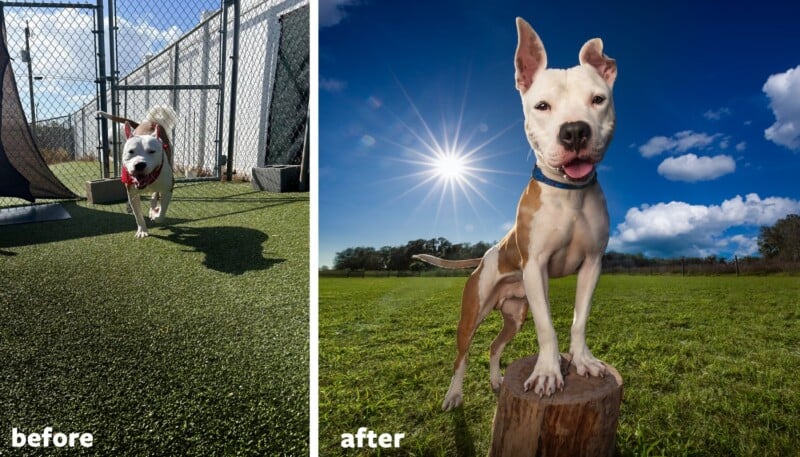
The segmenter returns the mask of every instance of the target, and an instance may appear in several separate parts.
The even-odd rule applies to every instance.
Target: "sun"
[[[487,193],[492,187],[504,190],[501,184],[487,177],[492,174],[516,175],[520,172],[499,169],[491,167],[494,158],[509,153],[497,150],[493,143],[519,124],[519,120],[498,129],[491,129],[483,122],[471,123],[465,122],[466,103],[468,98],[466,86],[459,111],[453,112],[446,111],[423,114],[401,83],[396,81],[408,105],[405,109],[411,115],[402,117],[384,105],[383,109],[391,115],[394,124],[401,128],[403,135],[377,135],[377,139],[393,151],[385,159],[405,165],[396,169],[402,172],[381,181],[407,181],[403,190],[396,193],[390,202],[394,204],[413,194],[416,204],[409,218],[413,219],[416,213],[424,207],[434,206],[433,225],[437,225],[444,212],[448,215],[448,223],[460,228],[459,218],[464,217],[462,208],[469,208],[476,219],[481,217],[482,207],[490,209],[503,218],[503,214],[487,197]],[[441,117],[440,129],[436,129],[430,121],[431,117]]]
[[[447,152],[439,154],[431,161],[432,168],[440,178],[450,181],[463,181],[468,171],[468,166],[466,157],[459,151],[452,150]]]

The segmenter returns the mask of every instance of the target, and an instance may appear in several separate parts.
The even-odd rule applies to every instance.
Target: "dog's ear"
[[[158,124],[154,124],[154,130],[152,134],[152,135],[160,140],[162,140],[161,129],[159,125]]]
[[[579,62],[582,64],[588,64],[595,68],[600,75],[611,88],[617,76],[617,65],[615,60],[606,56],[603,52],[603,41],[599,38],[595,38],[586,42],[581,49],[579,55]]]
[[[515,55],[515,72],[516,86],[520,93],[525,93],[531,86],[536,74],[547,67],[547,56],[542,42],[539,37],[533,29],[524,19],[517,17],[516,22],[518,34],[518,44]]]
[[[124,127],[124,131],[126,138],[126,139],[130,139],[133,134],[134,127],[128,122],[125,122]]]

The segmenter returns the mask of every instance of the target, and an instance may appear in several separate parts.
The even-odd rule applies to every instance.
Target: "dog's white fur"
[[[530,25],[517,17],[518,45],[515,57],[516,83],[522,99],[525,132],[545,177],[567,184],[589,184],[581,189],[564,189],[531,180],[520,198],[515,224],[502,241],[488,250],[481,259],[454,262],[423,255],[417,257],[427,262],[444,267],[478,266],[467,282],[462,297],[462,308],[457,337],[458,352],[450,385],[442,407],[447,411],[463,403],[463,381],[467,365],[468,349],[477,327],[493,309],[500,309],[504,318],[504,326],[490,348],[490,381],[493,389],[499,389],[502,379],[500,372],[500,357],[505,346],[520,329],[530,308],[534,319],[539,347],[539,357],[534,369],[523,385],[539,395],[551,395],[564,387],[557,337],[552,322],[548,297],[548,278],[578,273],[578,279],[569,353],[579,375],[603,376],[606,372],[604,364],[594,357],[586,344],[585,331],[593,293],[600,275],[602,257],[608,242],[609,222],[605,199],[599,183],[590,184],[613,136],[615,117],[612,99],[612,87],[617,73],[615,61],[603,55],[601,39],[589,40],[579,52],[580,65],[567,69],[548,69],[544,46]],[[584,127],[577,143],[562,133],[565,127],[578,124]]]
[[[174,182],[171,145],[168,134],[176,125],[177,115],[169,106],[156,106],[151,108],[141,123],[137,123],[128,119],[115,117],[103,112],[98,112],[98,114],[123,124],[126,138],[122,154],[123,166],[131,176],[145,177],[161,166],[160,174],[153,182],[142,188],[132,184],[125,184],[130,206],[137,224],[136,238],[143,238],[149,235],[141,207],[141,194],[151,194],[149,216],[152,221],[160,223],[164,221],[171,200]]]

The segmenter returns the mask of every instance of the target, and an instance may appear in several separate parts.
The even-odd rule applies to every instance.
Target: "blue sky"
[[[612,236],[609,249],[662,256],[754,254],[758,227],[800,210],[800,30],[795,22],[800,13],[798,2],[761,2],[733,8],[729,2],[664,2],[660,5],[626,2],[431,2],[324,0],[320,2],[319,65],[319,213],[320,265],[332,265],[335,253],[348,247],[398,245],[412,239],[443,236],[453,242],[497,241],[513,221],[519,194],[527,183],[534,158],[524,137],[520,97],[514,86],[515,16],[526,18],[544,41],[550,68],[576,66],[579,48],[589,38],[602,37],[606,53],[618,61],[619,72],[614,89],[618,123],[615,138],[598,173],[608,201]],[[470,152],[469,172],[459,186],[431,164],[436,148]]]
[[[34,82],[38,119],[42,120],[71,114],[96,97],[93,37],[92,31],[95,25],[92,9],[6,7],[5,14],[9,51],[14,60],[12,64],[19,89],[22,103],[29,117],[28,75],[26,65],[19,58],[19,50],[25,48],[24,30],[27,21],[31,30],[30,47],[33,58],[33,75],[42,78]],[[123,76],[142,63],[146,54],[156,54],[199,23],[202,11],[215,11],[219,9],[219,0],[194,0],[190,1],[166,0],[158,3],[152,2],[139,3],[119,2],[117,11],[119,32],[118,37],[118,66]],[[180,14],[163,14],[165,10],[180,12]],[[108,8],[103,10],[107,20]],[[106,44],[108,39],[108,29],[106,29]]]

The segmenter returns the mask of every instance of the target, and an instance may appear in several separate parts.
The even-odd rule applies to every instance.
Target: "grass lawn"
[[[800,444],[800,376],[800,277],[661,277],[603,276],[596,294],[588,328],[588,342],[595,355],[616,367],[626,382],[617,440],[618,450],[624,456],[670,455],[752,455],[777,456],[796,455]],[[486,455],[491,437],[491,423],[496,402],[488,381],[488,346],[503,324],[498,312],[491,315],[479,330],[471,348],[470,365],[465,382],[465,405],[451,413],[439,411],[451,374],[461,291],[466,278],[320,278],[320,455],[342,455],[341,435],[365,426],[379,433],[407,433],[398,454],[423,456]],[[550,288],[554,320],[562,351],[567,351],[576,279],[572,277],[553,281]],[[533,326],[530,320],[504,352],[503,366],[538,350]]]
[[[72,216],[70,220],[0,227],[0,434],[0,455],[10,452],[12,426],[30,434],[50,425],[57,432],[92,432],[95,446],[76,455],[302,455],[308,453],[308,325],[309,319],[308,194],[270,194],[252,191],[249,184],[204,183],[177,186],[167,226],[150,226],[150,238],[135,240],[135,219],[120,205],[64,204]]]

